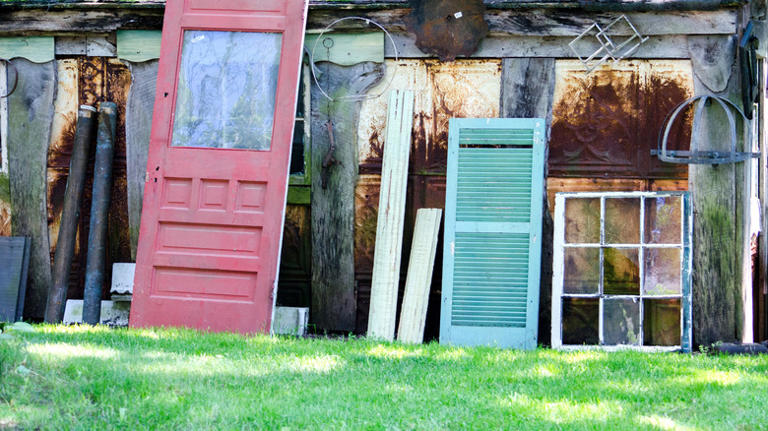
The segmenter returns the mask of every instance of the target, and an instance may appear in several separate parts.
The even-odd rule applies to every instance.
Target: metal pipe
[[[107,237],[107,219],[110,201],[110,192],[112,181],[112,171],[116,125],[117,105],[112,102],[102,102],[99,107],[99,114],[92,197],[84,294],[83,313],[83,323],[96,324],[100,321],[100,314],[102,291],[104,282],[105,256]]]
[[[55,250],[53,268],[53,281],[49,288],[45,314],[45,321],[51,323],[61,322],[63,317],[67,292],[70,269],[74,253],[81,198],[84,186],[89,150],[93,135],[95,108],[88,105],[81,105],[78,112],[78,116],[64,199],[57,244]]]

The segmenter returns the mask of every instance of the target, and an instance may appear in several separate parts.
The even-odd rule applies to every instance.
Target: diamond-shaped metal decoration
[[[591,25],[583,32],[569,43],[570,48],[583,64],[588,74],[610,59],[616,62],[629,56],[635,52],[641,44],[648,40],[648,37],[643,37],[625,15],[621,15],[603,28],[596,22]],[[599,47],[586,56],[581,54],[577,48],[580,42],[586,42],[593,46],[595,39]],[[629,31],[629,37],[617,34],[622,28]]]

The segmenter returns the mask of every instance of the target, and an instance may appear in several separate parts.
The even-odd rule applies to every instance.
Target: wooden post
[[[689,186],[692,193],[694,214],[693,269],[693,328],[694,346],[720,342],[748,341],[750,332],[747,328],[752,322],[746,322],[744,304],[751,295],[751,277],[744,269],[749,260],[749,162],[714,166],[710,165],[690,165]],[[695,95],[712,94],[730,98],[738,106],[740,102],[739,77],[734,65],[735,40],[731,38],[690,36],[688,44],[693,66]],[[730,129],[726,115],[717,103],[713,103],[696,122],[701,124],[700,131],[691,138],[699,143],[699,150],[730,151]],[[737,144],[737,149],[744,149],[741,139]],[[741,121],[737,121],[737,127],[742,127]],[[736,134],[741,138],[740,129]]]
[[[442,209],[428,209],[424,208],[417,211],[405,289],[397,335],[397,340],[408,343],[419,343],[423,342],[427,308],[440,227]]]
[[[84,187],[90,146],[93,134],[93,117],[96,111],[94,107],[87,105],[81,105],[78,114],[78,118],[70,162],[58,236],[54,257],[53,270],[53,281],[49,289],[45,314],[45,321],[51,323],[61,322],[64,314],[64,309],[69,282],[70,270],[74,254],[81,200]]]
[[[28,287],[24,313],[25,318],[43,318],[44,314],[47,294],[51,281],[51,267],[46,205],[47,200],[46,171],[51,125],[54,112],[53,106],[56,84],[56,64],[52,61],[41,64],[32,63],[21,58],[10,61],[19,76],[16,90],[8,97],[8,147],[10,192],[13,210],[12,232],[16,236],[30,236],[31,241]]]
[[[116,124],[117,110],[116,104],[112,102],[101,102],[99,109],[98,129],[90,219],[86,273],[84,290],[83,321],[89,324],[98,324],[100,319],[101,300],[105,276],[104,277],[107,240],[107,221],[109,209]]]
[[[501,101],[500,114],[501,118],[545,118],[546,143],[544,150],[544,161],[548,160],[548,146],[555,86],[555,58],[505,58],[502,62]],[[543,203],[541,273],[541,283],[539,306],[539,321],[544,324],[538,325],[538,343],[549,345],[551,332],[547,324],[550,320],[551,307],[554,224],[548,208],[546,183],[547,173],[547,163],[544,164]]]
[[[312,273],[312,303],[309,320],[319,329],[331,331],[351,331],[355,329],[356,305],[354,270],[354,197],[358,166],[357,145],[357,133],[360,105],[360,101],[348,100],[343,97],[364,95],[383,75],[383,65],[369,62],[347,67],[321,62],[317,67],[319,74],[318,81],[326,93],[335,97],[334,101],[327,100],[314,84],[311,88],[311,151],[312,193],[311,197]],[[329,148],[329,136],[325,124],[330,120],[333,124],[336,149],[333,155],[337,162],[331,166],[326,187],[322,187],[322,165]]]
[[[372,279],[369,319],[367,336],[389,340],[394,338],[399,280],[408,167],[413,119],[413,92],[393,90],[389,99],[386,137],[383,160],[377,228]]]
[[[131,257],[135,261],[139,230],[148,153],[158,66],[157,59],[139,63],[128,63],[131,71],[132,81],[126,105],[126,163],[128,218],[129,222]]]

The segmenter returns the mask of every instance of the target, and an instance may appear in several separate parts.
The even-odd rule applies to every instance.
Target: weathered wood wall
[[[54,109],[53,105],[56,88],[56,67],[54,62],[39,64],[32,63],[24,59],[16,59],[11,61],[19,76],[16,90],[8,97],[8,145],[10,192],[13,209],[12,233],[16,236],[31,236],[31,246],[28,283],[24,313],[27,318],[42,318],[47,296],[47,290],[51,280],[51,267],[46,204],[46,182],[47,154]]]

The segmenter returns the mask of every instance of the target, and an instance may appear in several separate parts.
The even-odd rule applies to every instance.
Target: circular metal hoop
[[[321,31],[318,35],[309,54],[309,61],[314,83],[318,88],[322,95],[330,101],[358,101],[376,98],[382,95],[390,86],[396,73],[392,74],[385,87],[379,92],[373,95],[355,96],[347,96],[339,97],[335,99],[327,94],[320,84],[317,77],[317,73],[314,60],[314,54],[319,42],[322,38],[324,34],[328,32],[333,26],[340,22],[348,20],[361,20],[369,24],[373,24],[384,32],[392,46],[394,53],[394,58],[396,62],[400,56],[396,45],[390,33],[380,24],[370,19],[357,16],[350,16],[337,19],[332,22]],[[331,39],[331,46],[326,46],[324,40],[323,45],[328,49],[334,45]]]
[[[667,116],[663,133],[660,137],[659,147],[653,154],[657,155],[660,160],[670,163],[703,164],[719,164],[740,162],[749,159],[754,155],[750,152],[738,152],[736,146],[738,141],[736,120],[732,110],[737,112],[742,117],[744,145],[750,145],[752,133],[749,120],[738,106],[726,98],[713,95],[700,95],[688,99],[682,102]],[[698,143],[694,140],[701,127],[701,119],[706,105],[709,100],[715,100],[725,113],[728,119],[731,143],[729,151],[702,151],[698,149]],[[672,126],[680,113],[689,105],[694,105],[693,128],[691,138],[690,151],[683,151],[667,150],[668,139]]]

